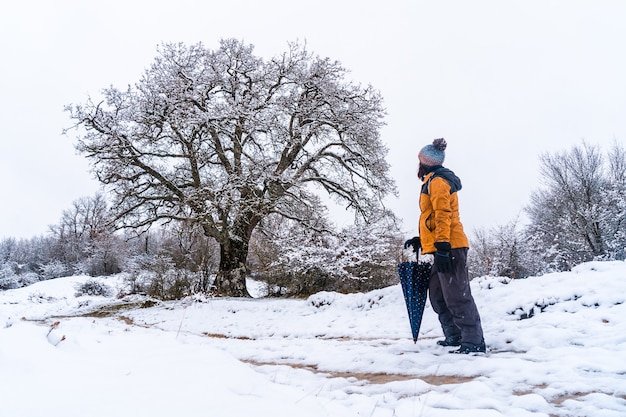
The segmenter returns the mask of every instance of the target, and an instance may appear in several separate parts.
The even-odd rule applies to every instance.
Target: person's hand
[[[434,257],[434,263],[436,267],[438,272],[443,273],[448,273],[452,272],[453,268],[452,259],[450,255],[451,246],[449,242],[435,242],[435,246],[437,250]]]
[[[421,244],[420,237],[413,237],[405,242],[404,245],[404,249],[409,249],[407,248],[412,247],[413,252],[417,253],[421,247]]]

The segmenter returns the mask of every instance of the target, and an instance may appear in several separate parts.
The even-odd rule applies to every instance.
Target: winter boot
[[[437,344],[441,346],[460,346],[461,344],[461,336],[449,336],[442,340],[437,341]]]
[[[486,346],[484,342],[484,341],[479,344],[463,343],[460,344],[460,348],[457,350],[450,351],[450,353],[460,354],[481,353],[485,353],[486,351]]]

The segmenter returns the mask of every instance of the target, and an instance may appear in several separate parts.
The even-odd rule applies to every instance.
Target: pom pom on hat
[[[440,138],[433,140],[432,144],[427,145],[421,149],[418,155],[419,160],[421,164],[428,166],[433,166],[442,165],[444,161],[445,157],[445,150],[447,146],[447,143],[444,138]]]
[[[432,145],[438,150],[444,152],[447,146],[447,143],[444,138],[437,138],[439,139],[434,139]]]

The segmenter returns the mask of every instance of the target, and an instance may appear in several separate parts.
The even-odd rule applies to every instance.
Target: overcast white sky
[[[234,37],[255,45],[257,54],[268,58],[285,50],[288,41],[306,40],[310,51],[341,61],[356,82],[373,85],[382,92],[388,112],[387,125],[382,132],[400,195],[388,203],[402,219],[409,235],[416,229],[418,210],[417,151],[438,136],[448,140],[446,164],[462,178],[464,187],[460,194],[461,216],[467,230],[502,225],[514,219],[528,202],[530,192],[538,186],[538,156],[544,152],[554,152],[580,145],[582,140],[608,148],[615,141],[626,142],[626,1],[532,0],[518,1],[326,0],[299,2],[291,0],[169,1],[136,1],[20,0],[0,4],[0,203],[0,237],[30,238],[45,233],[78,198],[93,195],[100,188],[89,172],[86,160],[75,153],[73,138],[60,133],[71,124],[63,105],[84,102],[88,95],[97,96],[103,87],[134,84],[156,55],[156,46],[163,42],[203,43],[216,48],[220,38]]]

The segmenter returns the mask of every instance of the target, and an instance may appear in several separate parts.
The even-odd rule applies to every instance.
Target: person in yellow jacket
[[[450,170],[442,166],[445,158],[445,150],[447,146],[445,139],[439,138],[421,149],[418,156],[419,160],[418,176],[423,182],[419,202],[421,214],[419,220],[419,236],[405,242],[405,248],[412,246],[416,252],[421,245],[422,254],[434,254],[434,260],[429,283],[429,297],[432,308],[437,313],[445,338],[437,343],[443,346],[459,346],[459,350],[452,350],[451,353],[470,353],[486,351],[480,316],[470,290],[468,269],[466,264],[469,243],[460,220],[458,193],[462,186],[459,178]]]

